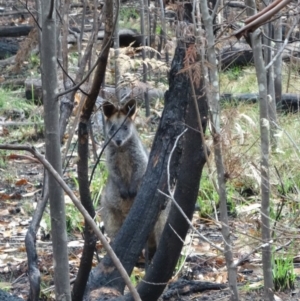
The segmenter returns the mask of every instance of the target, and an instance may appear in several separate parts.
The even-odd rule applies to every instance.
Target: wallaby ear
[[[117,110],[117,109],[114,104],[111,103],[107,101],[105,101],[102,106],[103,114],[104,112],[105,117],[109,118],[118,111]]]
[[[134,99],[132,99],[130,100],[124,104],[121,110],[124,114],[129,116],[130,118],[135,114],[136,110],[136,100]]]

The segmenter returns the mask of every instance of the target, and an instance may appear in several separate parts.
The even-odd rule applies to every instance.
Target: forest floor
[[[32,161],[32,157],[11,152],[6,158],[6,168],[1,167],[0,190],[0,288],[26,300],[29,292],[28,270],[26,252],[24,241],[25,235],[32,216],[32,212],[38,198],[36,194],[41,192],[43,180],[43,169],[41,165]],[[171,283],[161,300],[196,300],[200,301],[209,300],[229,300],[230,293],[228,288],[211,290],[207,288],[206,281],[210,284],[227,284],[227,276],[224,257],[208,244],[200,240],[196,233],[190,231],[182,254],[182,259]],[[38,260],[41,274],[43,296],[40,300],[49,301],[54,300],[53,275],[53,261],[51,243],[51,237],[47,223],[48,214],[46,211],[37,239]],[[262,287],[263,283],[261,262],[259,254],[254,254],[238,268],[240,300],[251,301],[264,300]],[[72,228],[69,234],[69,259],[71,280],[75,278],[78,268],[83,242],[79,229]],[[198,211],[194,212],[193,224],[198,230],[215,244],[222,245],[220,229],[215,222],[207,220],[201,222]],[[278,300],[300,300],[300,284],[299,280],[300,270],[295,262],[295,272],[299,275],[296,279],[295,288],[284,292],[276,293]],[[137,282],[144,274],[144,268],[135,268],[133,273]],[[233,228],[242,223],[241,219],[232,217],[230,223]],[[80,217],[72,211],[67,209],[70,219],[75,218],[80,224]],[[99,257],[103,256],[105,252],[99,243],[97,250]],[[248,227],[249,233],[255,229],[249,222]],[[199,287],[199,283],[203,282],[202,293]],[[66,197],[67,203],[74,209]],[[244,245],[244,249],[248,249],[249,245]],[[194,287],[198,282],[198,288]],[[39,143],[41,148],[43,143]]]

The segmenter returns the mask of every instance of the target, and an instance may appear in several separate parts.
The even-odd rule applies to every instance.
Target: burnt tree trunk
[[[160,209],[164,206],[165,198],[162,198],[158,190],[159,189],[166,192],[167,182],[167,165],[169,153],[173,147],[176,137],[184,131],[185,115],[187,104],[186,92],[188,88],[188,77],[184,74],[176,74],[182,67],[182,62],[185,51],[178,48],[173,61],[170,79],[170,88],[165,97],[165,106],[159,127],[154,140],[147,169],[134,203],[122,227],[118,233],[112,246],[116,254],[119,258],[125,269],[130,274],[143,248],[159,214]],[[106,256],[97,267],[93,270],[89,280],[88,287],[90,291],[106,285],[123,293],[124,287],[124,282],[119,273],[108,256]]]
[[[89,213],[91,217],[95,217],[95,212],[92,201],[89,186],[88,161],[88,147],[89,143],[88,126],[93,109],[102,84],[104,80],[106,67],[109,53],[109,47],[111,40],[113,29],[113,1],[106,1],[105,20],[105,34],[100,55],[99,55],[91,89],[83,107],[78,129],[78,149],[79,159],[77,164],[78,172],[79,187],[81,203]],[[91,269],[93,256],[97,239],[91,227],[85,221],[85,227],[84,234],[85,238],[83,251],[78,274],[73,287],[72,296],[72,301],[81,301],[83,296]]]
[[[147,169],[139,191],[132,207],[122,227],[116,237],[112,246],[128,274],[130,274],[141,252],[154,225],[160,211],[165,205],[166,198],[161,196],[158,190],[166,192],[167,182],[167,167],[169,155],[176,139],[187,127],[188,129],[174,152],[171,164],[171,174],[178,178],[175,198],[189,217],[191,218],[198,193],[200,178],[205,159],[203,146],[197,122],[196,111],[194,104],[190,79],[186,73],[181,72],[187,48],[193,44],[181,43],[177,48],[173,60],[169,78],[170,87],[165,96],[165,106],[159,126],[154,140]],[[167,282],[171,277],[182,247],[182,242],[169,226],[169,223],[183,239],[187,233],[188,225],[176,208],[171,208],[171,213],[155,256],[146,276],[146,281],[157,282]],[[87,287],[90,300],[106,300],[122,294],[125,286],[124,281],[109,257],[105,256],[99,265],[92,270]],[[139,287],[139,292],[143,300],[156,300],[163,290],[165,285],[152,285],[143,283]],[[203,94],[200,83],[197,91],[198,103],[201,112],[202,124],[205,130],[207,116],[207,102]],[[131,295],[118,297],[118,300],[132,300]]]
[[[174,198],[187,216],[191,219],[193,214],[198,193],[201,175],[203,167],[206,161],[205,159],[204,146],[201,138],[199,125],[197,121],[197,115],[195,105],[194,107],[191,91],[188,91],[187,96],[188,105],[186,109],[186,123],[188,130],[184,137],[183,147],[180,166],[178,170],[178,174]],[[189,228],[188,223],[176,207],[172,205],[169,217],[167,221],[167,225],[164,230],[159,246],[152,263],[147,271],[145,278],[138,286],[138,291],[143,301],[150,301],[157,300],[165,288],[165,284],[159,285],[154,283],[167,283],[171,277],[179,258],[185,237]],[[207,107],[206,96],[199,91],[203,90],[199,89],[197,97],[201,95],[198,100],[198,105],[202,119],[202,127],[205,131],[206,125]],[[132,296],[127,296],[125,300],[132,300]],[[203,82],[201,81],[201,88]]]

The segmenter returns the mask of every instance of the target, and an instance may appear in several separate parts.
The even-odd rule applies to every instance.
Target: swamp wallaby
[[[134,124],[133,117],[136,111],[136,104],[135,100],[131,100],[121,107],[118,107],[106,101],[103,105],[103,111],[106,118],[106,125],[107,141],[111,139],[106,148],[105,152],[108,171],[108,178],[107,183],[101,198],[101,204],[102,208],[101,215],[104,222],[106,231],[112,240],[115,238],[116,234],[122,225],[132,205],[143,176],[146,170],[148,159],[148,155],[140,139]],[[154,234],[151,235],[157,244],[165,223],[167,212],[161,214],[155,226]]]

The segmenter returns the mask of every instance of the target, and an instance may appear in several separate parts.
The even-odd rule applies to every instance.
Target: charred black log
[[[0,300],[3,301],[24,301],[24,300],[14,295],[12,295],[0,289]]]
[[[120,29],[119,32],[119,43],[120,47],[127,47],[130,45],[133,47],[138,47],[142,46],[142,36],[137,30],[133,29]],[[101,40],[103,39],[104,32],[100,31],[98,34],[98,39]],[[110,46],[113,46],[113,38],[112,41],[112,45]],[[147,40],[146,43],[147,45]]]
[[[21,26],[10,26],[0,27],[0,37],[17,37],[24,36],[28,35],[30,31],[34,28],[33,26],[23,25]]]
[[[251,48],[248,44],[244,43],[238,43],[238,44],[226,46],[220,50],[219,56],[219,60],[221,65],[221,70],[225,70],[231,67],[238,66],[246,66],[250,64],[253,64],[253,53]]]
[[[172,298],[173,297],[177,297],[177,298],[181,295],[190,295],[190,294],[203,292],[209,290],[219,290],[227,288],[227,285],[223,284],[207,282],[198,281],[192,280],[187,280],[181,279],[171,284],[170,284],[168,289],[162,296],[163,300],[168,300]]]
[[[298,94],[286,93],[287,94],[282,94],[281,100],[275,105],[277,105],[277,109],[279,112],[286,113],[295,113],[299,112],[300,108],[300,95]],[[249,93],[237,95],[236,95],[228,93],[226,94],[222,94],[221,97],[221,101],[228,101],[233,103],[238,102],[236,103],[241,102],[256,103],[258,100],[258,94],[256,93]]]
[[[7,42],[0,42],[0,59],[5,59],[16,54],[19,48],[18,44],[17,43]]]

